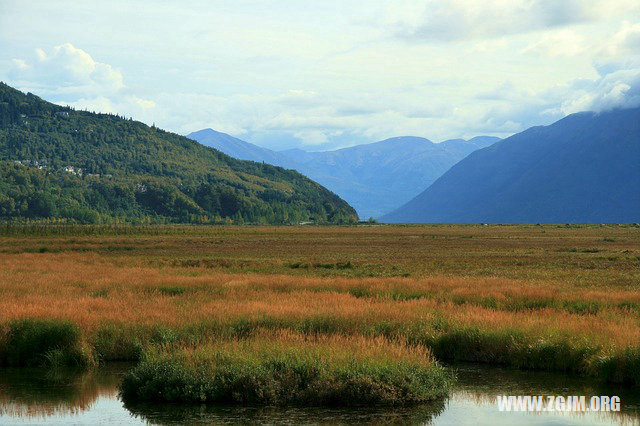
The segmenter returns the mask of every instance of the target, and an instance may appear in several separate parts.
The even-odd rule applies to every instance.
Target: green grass
[[[310,340],[335,336],[372,339],[383,338],[395,344],[405,342],[419,350],[429,350],[435,358],[444,361],[465,361],[507,366],[523,369],[554,371],[590,376],[602,381],[638,386],[640,382],[640,352],[637,347],[610,347],[560,333],[531,335],[516,328],[493,329],[457,324],[438,317],[409,324],[391,321],[382,321],[374,323],[347,321],[329,317],[308,318],[300,321],[265,316],[260,318],[199,322],[179,327],[160,325],[128,325],[116,323],[105,323],[92,333],[84,334],[78,326],[70,322],[51,320],[15,320],[0,327],[0,366],[89,367],[98,362],[125,361],[141,361],[149,368],[149,361],[163,360],[163,364],[178,362],[179,358],[169,358],[159,348],[203,347],[204,353],[214,348],[211,342],[224,342],[240,340],[252,341],[266,332],[279,332],[294,333]],[[291,346],[284,341],[278,354],[287,357]],[[362,358],[363,365],[375,361],[375,357],[370,360]],[[245,347],[247,353],[260,353],[249,347]],[[233,356],[245,356],[236,351]],[[314,349],[312,344],[304,350]]]
[[[401,405],[422,403],[447,396],[454,377],[423,354],[421,359],[408,348],[403,348],[407,353],[385,353],[385,347],[370,349],[349,347],[348,341],[302,341],[284,342],[276,337],[273,342],[259,338],[246,341],[218,342],[191,348],[177,349],[173,347],[146,352],[143,361],[126,375],[121,386],[122,397],[127,402],[146,401],[202,403],[232,403],[278,405],[298,404],[305,405],[357,405],[368,404]],[[369,353],[364,355],[357,348]]]
[[[0,365],[11,366],[85,367],[93,363],[93,359],[83,343],[81,330],[76,324],[66,321],[27,319],[10,321],[3,329],[4,333],[0,338]]]

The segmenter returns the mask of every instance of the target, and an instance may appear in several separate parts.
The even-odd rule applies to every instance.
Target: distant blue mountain
[[[284,165],[281,161],[288,158],[276,152],[244,141],[224,133],[209,128],[190,133],[185,136],[206,146],[214,148],[226,154],[238,159],[259,162],[263,162],[280,166]]]
[[[534,127],[471,154],[445,173],[423,192],[395,211],[382,217],[382,221],[396,223],[629,223],[640,222],[640,108],[596,113],[581,113],[571,115],[549,126]]]
[[[266,149],[210,129],[206,129],[186,136],[239,159],[259,161],[297,170],[339,195],[355,208],[361,218],[378,217],[397,208],[425,189],[449,168],[475,150],[488,146],[500,139],[493,137],[478,137],[467,141],[460,139],[434,143],[424,138],[408,136],[393,138],[378,142],[331,151],[319,152],[308,152],[297,149],[277,152]]]

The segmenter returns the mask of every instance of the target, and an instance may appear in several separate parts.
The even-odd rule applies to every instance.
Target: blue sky
[[[27,90],[55,102],[98,111],[115,112],[182,134],[210,127],[273,149],[302,148],[308,150],[332,149],[403,135],[423,136],[435,141],[483,134],[505,136],[534,125],[547,124],[576,111],[640,105],[640,3],[636,0],[452,0],[430,1],[410,0],[324,1],[291,0],[265,1],[26,1],[0,0],[0,79],[20,89]]]

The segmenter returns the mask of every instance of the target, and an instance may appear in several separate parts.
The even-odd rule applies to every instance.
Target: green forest
[[[297,172],[262,163],[238,160],[182,136],[115,115],[80,111],[47,102],[32,94],[25,94],[0,82],[0,220],[11,222],[80,223],[130,223],[137,224],[160,223],[232,223],[239,224],[352,223],[358,220],[355,210],[336,195]]]

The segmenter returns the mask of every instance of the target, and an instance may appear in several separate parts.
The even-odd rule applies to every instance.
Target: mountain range
[[[445,173],[423,192],[393,212],[380,218],[383,222],[400,223],[629,223],[640,222],[640,108],[630,109],[619,109],[598,113],[588,112],[573,114],[551,125],[534,127],[470,154]]]
[[[182,136],[115,115],[79,111],[49,103],[30,93],[25,94],[0,82],[0,219],[13,221],[40,220],[87,223],[250,223],[279,224],[311,221],[317,223],[352,223],[358,219],[355,210],[333,193],[297,172],[266,164],[239,160]]]
[[[330,151],[318,152],[309,152],[298,149],[283,151],[273,151],[211,129],[204,129],[187,135],[187,137],[214,148],[236,158],[272,164],[295,170],[313,179],[337,194],[355,208],[361,218],[378,217],[397,208],[421,192],[452,166],[475,150],[486,147],[500,139],[487,136],[473,138],[469,140],[457,139],[436,143],[424,138],[409,136],[391,138],[378,142]]]
[[[640,223],[640,108],[572,114],[550,125],[533,127],[503,140],[487,137],[434,143],[424,138],[406,136],[327,152],[272,151],[210,129],[190,134],[188,138],[112,114],[95,114],[49,103],[30,93],[25,94],[0,82],[0,221],[36,221],[72,223],[236,223],[281,224],[305,222],[324,223],[354,223],[358,217],[381,216],[381,222],[397,223]]]

